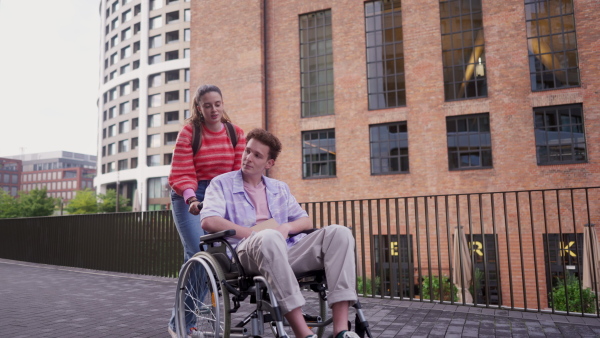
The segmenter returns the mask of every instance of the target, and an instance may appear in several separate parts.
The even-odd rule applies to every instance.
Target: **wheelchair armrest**
[[[207,244],[224,239],[228,237],[234,236],[237,232],[233,229],[227,229],[229,230],[224,230],[214,233],[201,236],[200,239],[201,242],[205,242]]]

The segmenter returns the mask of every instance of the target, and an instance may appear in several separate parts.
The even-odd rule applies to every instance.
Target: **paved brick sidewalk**
[[[176,283],[176,279],[114,273],[20,262],[0,259],[0,337],[167,337],[166,324],[170,315]],[[494,336],[533,337],[600,337],[600,320],[596,318],[586,318],[467,307],[382,299],[360,298],[375,337],[490,337]],[[307,292],[308,308],[313,307],[317,302],[316,295]]]

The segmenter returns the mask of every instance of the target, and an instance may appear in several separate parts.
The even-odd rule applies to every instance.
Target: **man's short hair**
[[[268,156],[269,159],[277,160],[276,159],[281,151],[282,147],[281,143],[277,137],[271,133],[263,129],[255,128],[249,132],[246,136],[246,142],[248,142],[252,139],[255,139],[266,145],[270,148]]]

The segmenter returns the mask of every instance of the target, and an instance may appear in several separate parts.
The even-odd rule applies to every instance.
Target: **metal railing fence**
[[[435,302],[541,312],[600,315],[597,293],[600,277],[598,273],[600,253],[592,249],[598,240],[594,235],[585,240],[586,225],[600,223],[600,187],[577,188],[370,199],[301,203],[317,228],[333,224],[340,224],[350,227],[356,239],[357,291],[365,296],[401,299],[424,302]],[[22,261],[155,276],[176,277],[183,260],[182,248],[170,211],[82,215],[13,219],[0,219],[0,257]],[[591,285],[584,285],[585,276],[591,277]]]

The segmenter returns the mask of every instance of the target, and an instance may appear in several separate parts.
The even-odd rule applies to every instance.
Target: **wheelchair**
[[[186,337],[185,333],[194,337],[260,337],[265,335],[265,325],[268,325],[276,338],[289,337],[285,329],[287,324],[275,297],[263,276],[251,276],[245,272],[234,249],[226,239],[236,234],[234,230],[225,230],[216,233],[205,235],[200,238],[200,251],[185,263],[178,278],[175,309],[176,313],[176,331],[180,337]],[[326,327],[334,321],[332,317],[328,318],[327,293],[327,285],[324,269],[296,275],[301,289],[309,289],[318,293],[319,305],[317,314],[303,314],[309,327],[316,328],[318,337],[322,338]],[[353,306],[355,310],[355,331],[359,336],[372,338],[368,323],[361,308],[359,300]],[[234,326],[232,322],[232,314],[240,311],[241,303],[249,297],[252,311]],[[350,330],[352,324],[349,320],[348,325]],[[309,233],[318,229],[313,229],[304,233]]]

